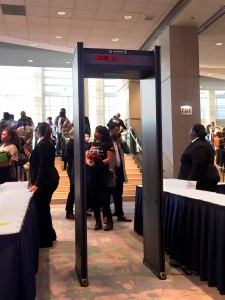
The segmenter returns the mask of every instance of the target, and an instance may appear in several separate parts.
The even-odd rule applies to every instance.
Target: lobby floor
[[[93,231],[94,223],[94,217],[88,217],[87,227],[88,251],[88,269],[89,287],[81,287],[77,279],[75,268],[74,221],[65,219],[64,205],[58,204],[51,207],[52,216],[54,227],[57,233],[57,240],[54,244],[53,248],[40,249],[39,270],[36,277],[37,295],[37,300],[111,300],[133,300],[138,299],[143,300],[147,299],[162,300],[181,300],[185,299],[192,300],[207,300],[211,299],[216,300],[225,299],[225,295],[221,296],[216,288],[208,287],[207,282],[200,281],[198,276],[190,276],[186,275],[179,269],[172,268],[168,265],[169,260],[166,256],[166,266],[167,280],[159,280],[143,263],[143,242],[142,237],[136,234],[133,229],[133,222],[129,223],[119,222],[114,217],[114,230],[107,232],[103,230]],[[125,214],[133,219],[134,211],[134,202],[124,202],[124,208]]]

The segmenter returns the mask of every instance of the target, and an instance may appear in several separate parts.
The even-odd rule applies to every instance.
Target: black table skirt
[[[35,275],[38,269],[39,238],[38,222],[35,202],[31,199],[27,210],[21,230],[19,233],[0,236],[0,300],[31,300],[35,299],[36,293],[36,288]]]
[[[198,273],[201,280],[208,281],[209,286],[218,288],[220,294],[225,294],[225,207],[199,200],[188,198],[165,192],[164,193],[164,214],[165,246],[166,252],[170,257],[170,259],[175,261],[182,266],[186,266],[189,270]],[[142,212],[137,210],[142,209],[142,188],[137,186],[136,195],[135,208],[134,229],[137,233],[143,235]]]

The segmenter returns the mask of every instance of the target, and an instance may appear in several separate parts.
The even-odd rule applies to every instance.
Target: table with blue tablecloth
[[[31,300],[35,299],[36,293],[35,275],[37,271],[38,267],[39,238],[37,212],[36,211],[35,203],[32,198],[32,195],[27,188],[27,182],[8,182],[0,185],[0,300]]]
[[[164,179],[163,183],[164,219],[165,249],[170,258],[178,265],[187,268],[190,272],[194,272],[200,276],[201,280],[207,280],[209,286],[217,287],[221,294],[225,294],[225,201],[224,188],[224,184],[220,184],[218,188],[219,193],[215,193],[197,190],[195,188],[195,182],[186,181],[174,179]],[[138,234],[143,234],[142,222],[143,224],[142,214],[142,187],[137,185],[136,192],[134,229]],[[149,226],[151,226],[151,220],[149,220]]]

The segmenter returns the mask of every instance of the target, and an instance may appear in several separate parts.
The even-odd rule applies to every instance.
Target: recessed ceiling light
[[[223,44],[220,42],[215,44],[218,46],[221,46]]]
[[[132,19],[132,16],[130,15],[125,15],[124,18],[125,19],[127,20]]]
[[[207,75],[207,76],[211,76],[213,74],[210,73],[208,74]]]
[[[115,42],[119,41],[119,39],[117,38],[112,38],[112,41]]]
[[[70,61],[66,61],[66,64],[70,64],[71,62]]]
[[[58,11],[58,15],[62,15],[61,16],[66,14],[66,12],[62,11]]]
[[[34,61],[32,59],[28,59],[28,62],[31,63]]]
[[[62,36],[57,36],[54,38],[58,39],[62,39]]]
[[[31,43],[30,46],[37,46],[39,44],[35,43]]]

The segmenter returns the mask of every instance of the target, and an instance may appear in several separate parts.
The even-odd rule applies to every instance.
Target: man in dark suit
[[[129,155],[130,151],[129,147],[127,144],[122,138],[120,131],[120,125],[117,123],[111,123],[109,129],[110,136],[112,140],[114,147],[116,156],[115,161],[114,171],[116,176],[116,181],[115,186],[111,187],[108,187],[108,201],[110,201],[111,194],[112,195],[115,207],[115,211],[113,215],[116,216],[118,221],[131,222],[132,220],[127,218],[124,214],[122,201],[123,199],[123,183],[127,181],[127,177],[125,167],[124,153]]]

